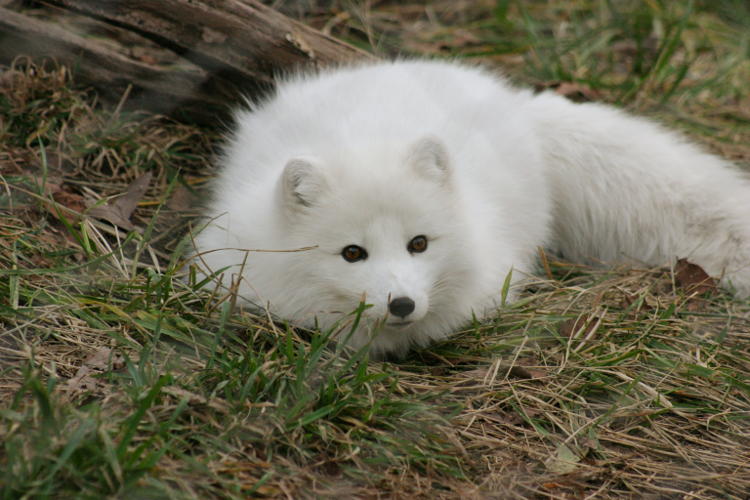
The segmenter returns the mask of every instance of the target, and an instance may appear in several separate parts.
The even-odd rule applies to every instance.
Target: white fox
[[[732,165],[651,121],[599,104],[575,104],[557,95],[516,89],[486,70],[454,63],[431,61],[396,61],[349,67],[289,77],[280,82],[273,97],[237,114],[237,128],[227,143],[209,212],[210,223],[196,238],[201,261],[226,287],[234,280],[240,297],[295,325],[328,328],[354,319],[350,314],[362,300],[369,305],[347,343],[356,348],[369,345],[372,353],[402,355],[410,348],[446,337],[475,317],[482,319],[497,312],[508,275],[514,283],[535,272],[539,246],[581,263],[634,262],[657,267],[687,257],[741,296],[750,295],[750,180]]]

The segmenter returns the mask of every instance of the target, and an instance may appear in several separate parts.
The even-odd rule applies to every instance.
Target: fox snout
[[[398,297],[391,300],[388,305],[388,309],[391,314],[400,318],[404,319],[412,313],[415,309],[416,305],[414,301],[410,297],[402,296],[403,297]]]

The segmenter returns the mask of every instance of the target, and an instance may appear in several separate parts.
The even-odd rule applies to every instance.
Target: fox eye
[[[422,253],[427,249],[428,243],[426,236],[422,235],[418,235],[411,240],[407,246],[407,250],[411,253]]]
[[[351,263],[366,259],[368,255],[365,249],[359,246],[355,245],[349,245],[342,250],[341,255],[346,261]]]

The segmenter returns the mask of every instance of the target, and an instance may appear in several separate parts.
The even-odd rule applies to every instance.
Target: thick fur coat
[[[361,301],[371,305],[362,315],[361,325],[347,341],[353,348],[369,345],[374,354],[399,353],[444,337],[472,320],[496,314],[508,275],[514,284],[535,272],[538,247],[546,247],[571,260],[584,263],[633,263],[657,267],[687,257],[742,296],[750,295],[750,181],[733,166],[657,124],[602,104],[574,104],[555,94],[516,89],[484,69],[432,61],[402,61],[343,68],[281,80],[273,97],[237,114],[237,126],[226,147],[209,211],[209,224],[197,237],[200,265],[228,287],[233,283],[246,302],[300,326],[345,326]]]

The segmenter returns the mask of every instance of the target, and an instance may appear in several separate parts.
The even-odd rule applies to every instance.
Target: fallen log
[[[274,75],[299,67],[319,67],[351,60],[373,58],[370,54],[327,36],[279,13],[255,0],[136,0],[125,2],[117,0],[49,0],[42,2],[53,15],[86,17],[86,30],[94,32],[124,33],[131,38],[136,35],[151,44],[168,49],[176,56],[173,64],[148,63],[112,48],[112,40],[103,40],[71,29],[72,23],[60,23],[10,8],[13,2],[0,7],[0,62],[7,64],[19,54],[35,58],[50,57],[72,68],[78,81],[95,87],[105,96],[117,100],[132,86],[128,103],[130,107],[180,115],[193,121],[215,123],[218,117],[226,112],[227,106],[236,102],[240,93],[253,94],[271,86]]]
[[[332,38],[287,17],[255,0],[136,0],[125,2],[118,0],[49,0],[45,2],[90,16],[137,33],[185,57],[206,70],[212,71],[229,69],[232,78],[269,81],[277,70],[303,64],[322,65],[371,56],[365,52]]]
[[[49,58],[69,67],[74,72],[79,83],[95,86],[103,98],[116,102],[132,84],[135,90],[130,94],[129,107],[147,109],[161,113],[168,113],[187,107],[195,111],[186,115],[201,122],[207,121],[212,113],[221,113],[225,102],[215,94],[204,90],[204,85],[209,79],[209,74],[197,67],[174,70],[144,63],[130,58],[101,44],[97,43],[48,21],[41,20],[0,7],[0,60],[8,65],[17,55],[27,55],[38,60]]]

